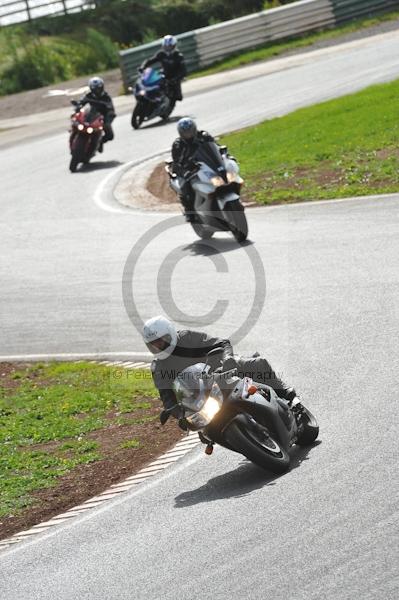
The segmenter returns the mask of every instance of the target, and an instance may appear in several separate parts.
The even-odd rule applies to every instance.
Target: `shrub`
[[[0,81],[0,95],[7,94],[40,87],[77,76],[84,75],[97,71],[101,71],[118,66],[118,59],[117,50],[114,44],[108,37],[93,29],[88,29],[85,43],[63,38],[51,38],[44,43],[38,38],[29,38],[24,35],[20,36],[18,44],[14,38],[9,47],[9,59],[1,74]]]
[[[34,38],[25,45],[22,55],[15,54],[11,65],[6,68],[1,75],[0,88],[0,93],[4,94],[17,92],[28,89],[33,89],[47,85],[59,80],[65,80],[71,77],[73,73],[69,63],[55,52],[52,48],[40,42],[39,38]]]
[[[115,45],[110,38],[96,30],[91,28],[87,29],[87,43],[93,54],[95,54],[97,60],[97,64],[94,70],[98,69],[99,70],[107,69],[116,67],[118,64],[118,53]]]

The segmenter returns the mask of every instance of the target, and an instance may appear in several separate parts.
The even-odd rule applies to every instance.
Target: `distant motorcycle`
[[[196,234],[203,239],[210,239],[216,231],[230,231],[239,243],[246,240],[248,233],[248,226],[244,208],[240,200],[241,188],[243,181],[239,174],[239,167],[235,159],[227,154],[227,147],[220,147],[214,142],[203,142],[198,147],[193,157],[193,168],[188,170],[182,178],[173,173],[173,161],[166,162],[166,170],[169,176],[170,187],[179,195],[184,184],[189,181],[195,194],[194,205],[195,219],[191,224]]]
[[[221,372],[219,368],[212,372],[209,364],[199,363],[182,371],[174,381],[174,390],[188,429],[199,432],[200,439],[206,446],[206,453],[211,454],[215,443],[241,454],[259,466],[275,473],[285,472],[289,468],[290,462],[289,450],[294,444],[304,446],[312,444],[318,436],[319,427],[315,418],[309,410],[297,399],[290,403],[278,397],[272,387],[253,382],[249,377],[239,378],[236,370]],[[211,351],[208,355],[222,352],[220,348]],[[198,382],[193,386],[192,381]]]
[[[87,164],[96,153],[101,143],[103,135],[104,117],[95,108],[89,105],[78,110],[79,106],[78,102],[71,101],[77,110],[71,117],[71,125],[69,142],[71,157],[69,168],[71,172],[76,172],[78,165],[81,163]]]
[[[147,68],[139,75],[134,88],[130,88],[136,99],[136,105],[132,113],[131,124],[134,129],[138,129],[143,122],[158,117],[166,121],[174,109],[175,103],[173,96],[173,83],[165,79],[164,75],[155,69]]]

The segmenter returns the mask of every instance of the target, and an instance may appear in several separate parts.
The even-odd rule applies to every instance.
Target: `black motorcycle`
[[[241,454],[259,466],[275,473],[283,473],[289,468],[290,462],[289,450],[294,444],[304,446],[312,444],[318,436],[319,427],[315,418],[309,410],[297,399],[290,403],[278,397],[272,387],[253,382],[249,377],[239,378],[236,370],[221,372],[219,368],[213,372],[208,364],[199,363],[182,371],[175,380],[174,389],[185,428],[198,432],[201,440],[206,446],[206,453],[211,454],[215,443]],[[217,349],[210,352],[209,356],[222,350]]]

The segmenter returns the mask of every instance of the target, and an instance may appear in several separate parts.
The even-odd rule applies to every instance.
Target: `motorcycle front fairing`
[[[69,143],[71,152],[80,136],[85,136],[86,140],[85,145],[85,151],[89,159],[94,155],[98,147],[103,134],[104,117],[96,108],[90,105],[87,105],[71,116],[72,122],[71,133]]]
[[[147,68],[137,81],[134,89],[134,93],[137,103],[142,104],[142,113],[146,118],[150,119],[158,115],[164,94],[162,90],[164,86],[164,76],[154,69]]]
[[[201,195],[208,196],[212,194],[213,198],[216,202],[217,209],[223,213],[227,203],[240,199],[240,193],[241,185],[243,181],[239,175],[239,169],[236,161],[221,153],[219,148],[215,142],[204,142],[199,146],[194,155],[194,159],[200,164],[200,168],[197,174],[197,178],[193,183],[193,189],[198,191]]]
[[[294,417],[286,402],[279,398],[273,389],[268,386],[262,385],[262,394],[258,391],[250,395],[246,399],[239,396],[234,397],[234,393],[228,393],[222,407],[205,431],[205,435],[217,443],[229,447],[225,442],[223,434],[230,423],[235,420],[243,426],[251,427],[251,422],[248,416],[252,417],[258,423],[266,427],[272,436],[287,450],[291,446],[296,434],[297,428]],[[242,380],[237,377],[237,385]]]

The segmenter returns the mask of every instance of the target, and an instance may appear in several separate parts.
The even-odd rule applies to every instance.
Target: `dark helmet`
[[[188,117],[184,117],[178,121],[177,128],[179,134],[182,139],[187,140],[192,140],[196,136],[197,132],[197,128],[194,120]]]
[[[94,95],[100,97],[104,90],[104,82],[102,78],[96,76],[96,77],[91,78],[88,83],[90,90]]]

